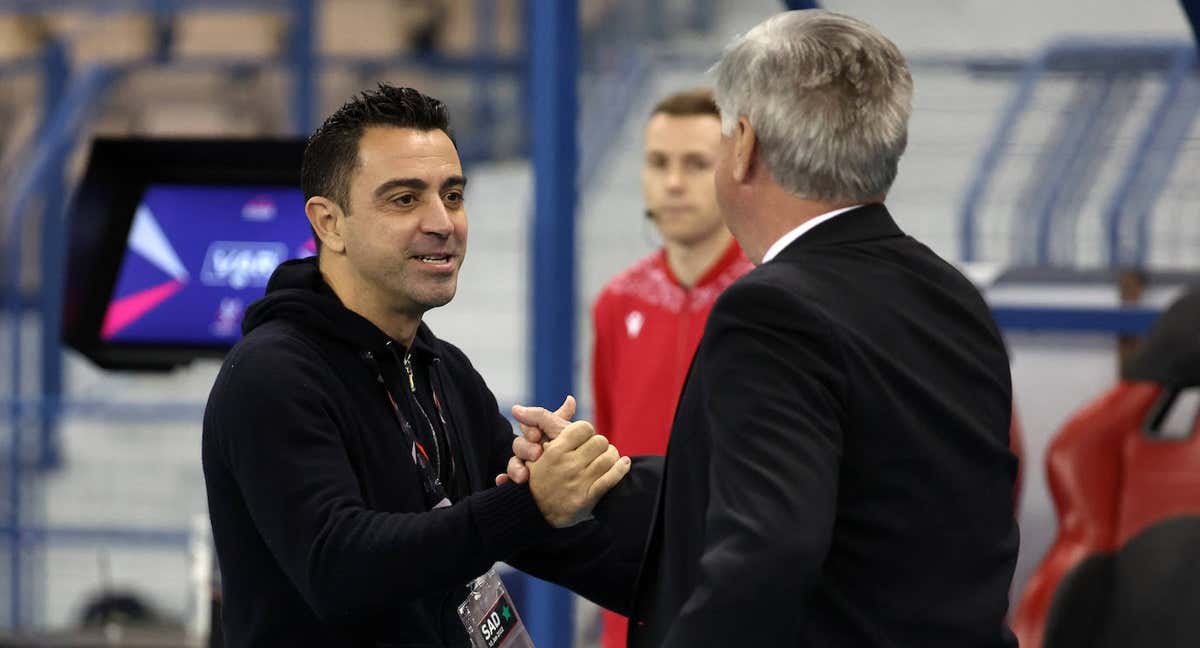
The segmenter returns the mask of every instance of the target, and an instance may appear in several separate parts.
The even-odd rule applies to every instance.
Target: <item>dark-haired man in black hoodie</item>
[[[586,518],[595,502],[624,476],[630,463],[584,422],[548,461],[532,466],[529,485],[493,484],[512,454],[512,432],[485,383],[459,348],[438,339],[421,321],[423,313],[452,300],[468,238],[463,196],[467,182],[448,129],[445,105],[412,89],[382,86],[343,105],[308,141],[302,171],[307,215],[319,246],[318,258],[286,262],[273,274],[265,297],[247,310],[243,338],[228,356],[212,390],[204,418],[203,459],[211,519],[223,578],[223,630],[229,646],[466,646],[469,642],[455,610],[466,596],[465,584],[502,559],[586,593],[585,572],[607,561],[611,536]],[[569,417],[574,403],[569,398],[562,411]]]

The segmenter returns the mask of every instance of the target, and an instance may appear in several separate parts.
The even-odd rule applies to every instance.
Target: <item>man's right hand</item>
[[[537,460],[542,455],[544,442],[558,437],[569,423],[575,409],[574,397],[568,395],[562,406],[553,413],[541,407],[512,406],[512,414],[519,424],[521,433],[515,437],[512,445],[514,456],[510,458],[505,475],[497,476],[497,484],[510,480],[516,483],[524,483],[528,481],[529,475],[527,464]]]
[[[529,407],[514,405],[512,409],[513,416],[519,422],[521,434],[515,436],[513,446],[514,456],[510,459],[505,473],[496,476],[495,481],[496,485],[501,485],[509,481],[520,484],[528,481],[529,473],[525,463],[536,461],[542,454],[542,441],[556,436],[568,425],[576,410],[576,402],[573,396],[567,395],[559,409],[552,413],[540,407]],[[544,436],[536,425],[543,425],[554,433]]]
[[[587,519],[598,500],[618,483],[629,471],[632,462],[628,457],[621,457],[616,448],[610,445],[604,436],[596,434],[591,424],[584,420],[564,426],[552,440],[545,443],[540,458],[528,464],[530,490],[546,521],[556,528],[571,526]]]

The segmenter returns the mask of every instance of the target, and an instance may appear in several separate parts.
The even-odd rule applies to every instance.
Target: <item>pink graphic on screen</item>
[[[102,339],[112,339],[122,330],[139,319],[143,315],[159,305],[184,287],[185,283],[181,281],[172,279],[162,284],[122,298],[117,299],[110,303],[101,332]]]
[[[236,339],[244,307],[262,295],[271,273],[282,260],[315,254],[315,245],[303,211],[304,197],[297,187],[232,186],[152,185],[147,189],[134,217],[114,291],[100,332],[104,341],[164,344],[227,345]]]

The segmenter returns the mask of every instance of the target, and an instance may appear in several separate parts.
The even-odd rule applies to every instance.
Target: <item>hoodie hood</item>
[[[346,308],[325,281],[317,265],[317,256],[283,262],[274,272],[267,285],[265,296],[248,306],[242,325],[243,336],[272,320],[285,320],[322,337],[335,339],[360,350],[381,350],[391,340],[389,336],[364,317]],[[418,329],[414,347],[423,347],[432,353],[436,348],[436,339],[425,324],[421,323]]]

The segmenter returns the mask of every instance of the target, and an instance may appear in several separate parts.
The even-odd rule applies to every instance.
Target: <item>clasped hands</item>
[[[553,412],[540,407],[513,406],[512,413],[520,425],[521,433],[513,441],[513,456],[509,461],[506,473],[495,477],[497,486],[506,482],[528,483],[536,504],[549,524],[557,528],[572,526],[588,518],[599,499],[616,485],[629,471],[632,461],[627,457],[622,457],[616,448],[587,421],[570,422],[575,413],[576,401],[568,395],[559,409]]]

